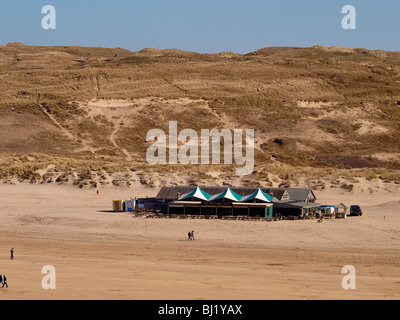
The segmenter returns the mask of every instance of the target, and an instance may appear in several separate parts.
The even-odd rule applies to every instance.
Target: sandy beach
[[[400,299],[400,203],[396,193],[387,191],[373,194],[366,192],[346,193],[339,189],[316,192],[319,203],[331,203],[360,204],[364,211],[364,216],[329,220],[319,223],[315,220],[265,222],[259,221],[236,221],[157,219],[134,218],[131,214],[109,212],[112,199],[157,195],[158,189],[138,188],[125,189],[104,187],[97,196],[95,189],[84,189],[68,186],[16,184],[0,186],[2,205],[0,213],[0,274],[7,275],[9,288],[0,288],[0,300],[39,299],[103,299],[112,300],[128,299],[161,300],[234,299],[255,300],[278,299]],[[346,265],[353,265],[356,271],[356,290],[343,290],[341,269]],[[47,265],[55,266],[56,274],[56,290],[42,289],[42,268]],[[187,241],[187,233],[195,229],[196,241]],[[14,260],[10,261],[10,248],[14,248]]]
[[[267,300],[400,300],[400,54],[399,31],[400,1],[390,1],[379,7],[371,1],[357,1],[353,6],[330,2],[270,1],[237,2],[159,1],[82,2],[78,6],[55,0],[54,5],[24,0],[6,1],[2,21],[5,26],[0,43],[0,274],[7,277],[7,286],[0,285],[0,300],[130,300],[130,314],[140,314],[134,305],[163,305],[162,317],[178,318],[178,313],[169,313],[165,301],[185,305],[219,304],[258,300],[262,308],[242,316],[257,319],[266,311]],[[362,216],[343,216],[353,204],[362,207]],[[112,211],[136,206],[147,207],[132,213]],[[154,320],[158,311],[148,313],[146,318]],[[193,230],[195,240],[187,238]]]

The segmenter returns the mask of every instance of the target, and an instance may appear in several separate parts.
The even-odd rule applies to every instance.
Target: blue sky
[[[111,1],[99,0],[0,0],[0,44],[6,44],[10,42],[21,42],[29,45],[64,46],[70,45],[116,47],[137,51],[145,47],[153,47],[161,49],[174,48],[191,51],[212,53],[226,51],[246,53],[265,47],[276,46],[297,46],[308,47],[314,45],[339,46],[400,51],[400,0],[281,0],[277,1],[263,0],[197,0],[115,0]],[[352,5],[356,8],[357,30],[343,30],[341,23],[343,16],[341,8],[346,5]],[[56,9],[56,30],[44,30],[40,24],[45,15],[41,12],[44,5],[53,5]]]

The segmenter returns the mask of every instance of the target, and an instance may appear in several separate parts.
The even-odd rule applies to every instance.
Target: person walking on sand
[[[3,275],[3,286],[2,287],[6,286],[6,288],[8,288],[7,279],[5,275]]]
[[[0,277],[0,284],[3,284],[3,278],[1,274]]]
[[[10,251],[11,256],[10,254],[10,260],[13,260],[14,258],[14,250],[13,247]]]
[[[194,229],[191,233],[191,237],[193,241],[195,240],[194,233]]]
[[[192,240],[191,237],[192,239],[191,233],[189,230],[188,235],[188,240]]]

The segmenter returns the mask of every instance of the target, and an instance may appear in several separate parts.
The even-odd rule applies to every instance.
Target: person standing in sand
[[[191,233],[191,236],[192,240],[195,240],[194,233],[194,229]]]
[[[7,279],[5,275],[3,275],[3,286],[2,287],[6,286],[6,288],[8,288]]]
[[[188,235],[188,240],[192,240],[191,237],[192,239],[191,233],[189,230]]]
[[[14,258],[14,250],[13,247],[10,251],[11,256],[10,254],[10,260],[13,260]]]

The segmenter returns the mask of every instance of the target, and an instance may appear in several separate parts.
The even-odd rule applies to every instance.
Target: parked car
[[[359,205],[351,205],[350,210],[350,215],[353,216],[362,216],[362,211]]]

